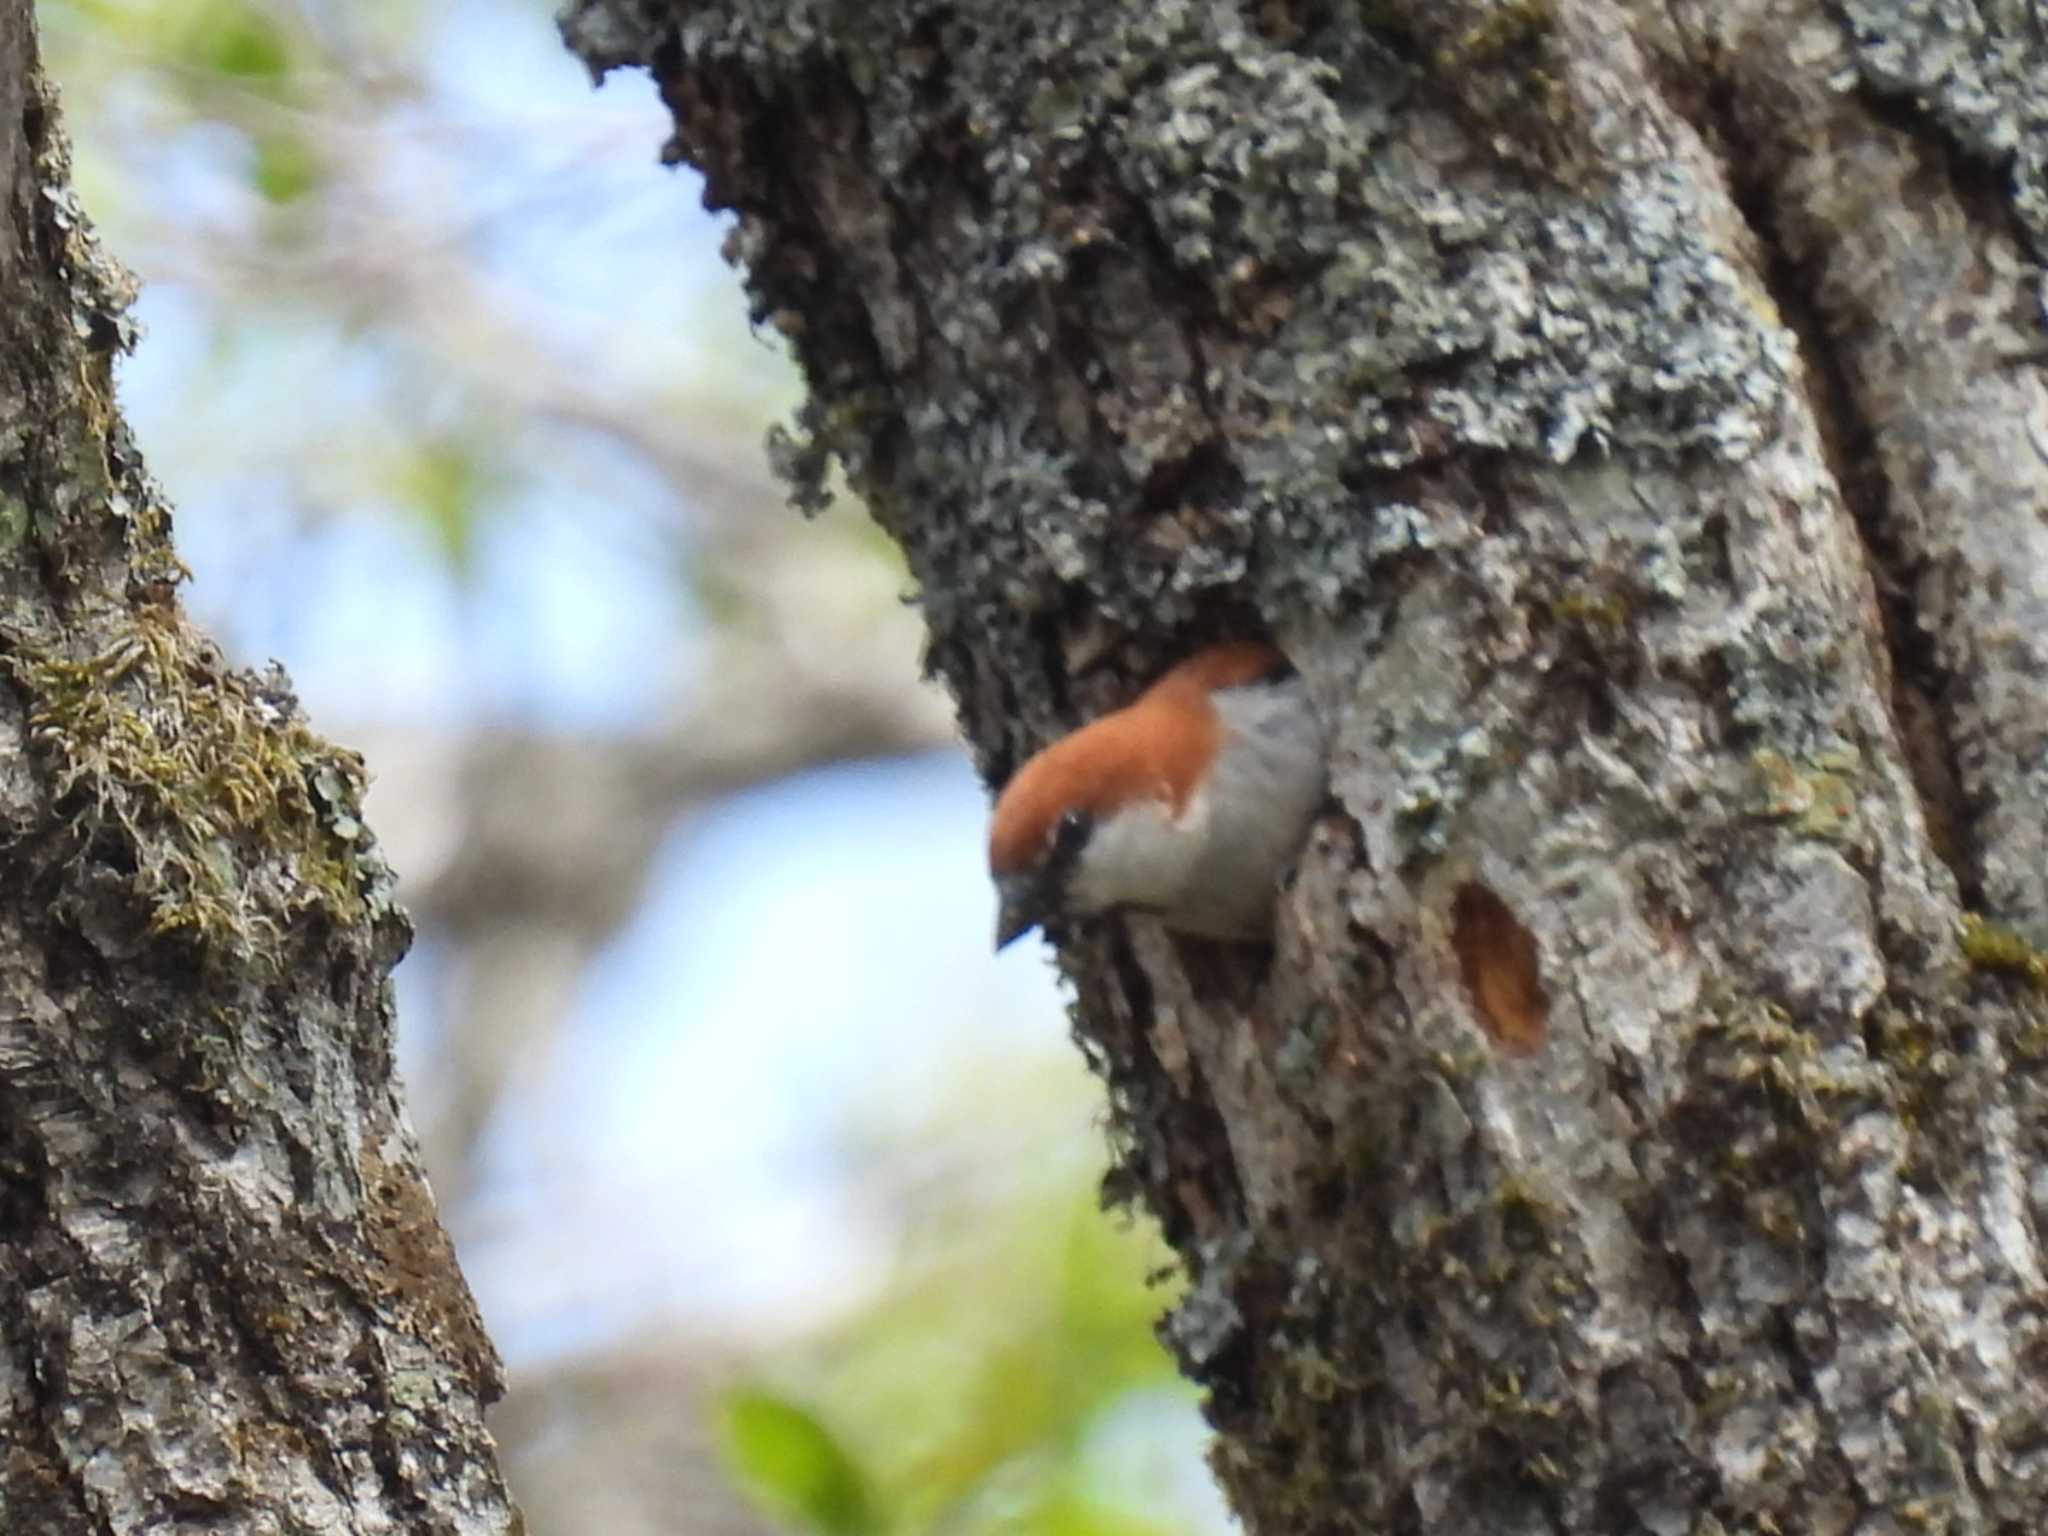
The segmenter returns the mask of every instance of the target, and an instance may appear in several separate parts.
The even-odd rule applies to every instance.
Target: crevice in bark
[[[1925,572],[1894,537],[1889,488],[1871,424],[1861,409],[1856,387],[1804,265],[1781,236],[1774,199],[1776,167],[1768,147],[1752,143],[1741,124],[1734,79],[1719,72],[1698,98],[1703,136],[1719,155],[1734,206],[1758,245],[1758,276],[1797,342],[1809,384],[1807,397],[1825,460],[1859,539],[1876,607],[1875,643],[1885,682],[1896,743],[1914,786],[1931,846],[1955,876],[1966,903],[1975,897],[1974,860],[1950,731],[1937,701],[1968,684],[1940,663],[1933,637],[1919,622],[1913,597]]]
[[[1980,1464],[1981,1447],[1979,1426],[1974,1416],[1966,1410],[1957,1409],[1954,1414],[1957,1430],[1958,1461],[1964,1482],[1974,1497],[1981,1500],[1994,1495],[1981,1475]]]
[[[1234,1229],[1242,1225],[1243,1196],[1224,1123],[1210,1095],[1179,1093],[1149,1034],[1156,1003],[1151,981],[1125,935],[1115,932],[1098,947],[1123,1003],[1111,1014],[1118,1031],[1113,1039],[1076,1034],[1119,1110],[1113,1117],[1116,1124],[1151,1128],[1143,1140],[1115,1149],[1117,1156],[1103,1183],[1104,1205],[1151,1209],[1170,1244],[1184,1255],[1194,1252],[1201,1240],[1213,1237],[1220,1222]],[[1135,1165],[1148,1156],[1171,1160],[1169,1165],[1148,1169]],[[1200,1072],[1190,1060],[1188,1071]]]

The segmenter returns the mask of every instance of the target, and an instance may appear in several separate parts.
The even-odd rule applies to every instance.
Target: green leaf
[[[189,17],[186,47],[188,61],[203,69],[248,83],[275,83],[288,73],[292,65],[290,43],[284,30],[258,7],[238,0],[216,0],[195,9]]]
[[[1015,1528],[1035,1536],[1167,1536],[1171,1529],[1128,1512],[1119,1511],[1085,1498],[1068,1488],[1055,1487],[1015,1523]]]
[[[298,200],[318,186],[320,168],[310,146],[296,133],[267,133],[257,140],[252,179],[259,193],[269,202],[280,205]]]
[[[726,1460],[740,1480],[775,1511],[828,1536],[870,1536],[880,1528],[867,1478],[843,1444],[815,1415],[791,1400],[761,1389],[743,1388],[729,1393],[720,1405],[721,1437]]]
[[[395,491],[420,517],[457,576],[468,576],[474,554],[480,512],[493,483],[484,463],[460,440],[445,437],[423,442],[390,469]]]

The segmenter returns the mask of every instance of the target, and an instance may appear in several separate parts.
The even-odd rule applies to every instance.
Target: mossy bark
[[[1284,897],[1269,957],[1178,942],[1141,918],[1078,925],[1058,938],[1081,1043],[1108,1082],[1120,1155],[1112,1189],[1157,1211],[1193,1282],[1166,1333],[1209,1396],[1218,1470],[1254,1532],[2028,1533],[2048,1506],[2048,1318],[2039,1234],[2048,1212],[2048,961],[2048,410],[2042,318],[2048,47],[2020,4],[1244,1],[576,0],[564,34],[593,68],[647,64],[675,114],[670,156],[703,169],[762,320],[789,336],[811,382],[800,435],[779,445],[805,502],[834,458],[911,560],[942,675],[990,781],[1210,636],[1267,633],[1296,660],[1331,720],[1333,801]]]
[[[281,674],[236,673],[180,613],[169,514],[112,403],[111,361],[129,341],[127,277],[98,250],[73,194],[53,93],[38,69],[27,0],[0,0],[0,165],[7,173],[0,237],[0,1529],[30,1533],[166,1530],[502,1532],[516,1527],[481,1414],[500,1389],[499,1367],[435,1214],[394,1078],[390,971],[410,937],[373,839],[360,822],[361,762],[310,732]]]

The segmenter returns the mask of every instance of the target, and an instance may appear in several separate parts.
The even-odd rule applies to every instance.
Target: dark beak
[[[996,882],[999,900],[999,906],[995,931],[995,948],[998,953],[1041,922],[1041,902],[1034,882],[1024,876],[999,876]]]

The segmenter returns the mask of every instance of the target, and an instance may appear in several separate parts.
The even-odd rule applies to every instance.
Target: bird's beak
[[[1037,918],[1005,906],[999,910],[995,936],[995,951],[1000,952],[1037,925]]]
[[[995,931],[995,948],[998,953],[1041,922],[1039,895],[1031,882],[1019,876],[1006,876],[997,879],[999,906]]]

